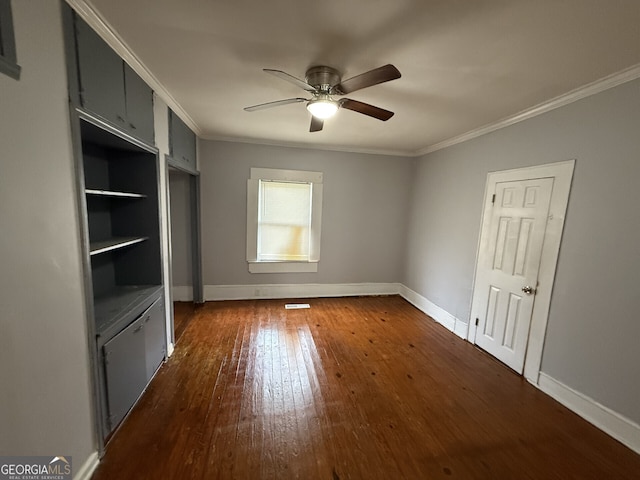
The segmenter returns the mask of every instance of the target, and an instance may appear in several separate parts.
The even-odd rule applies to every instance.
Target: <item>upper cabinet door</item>
[[[150,144],[154,144],[153,91],[118,55],[110,46],[97,35],[91,27],[76,15],[75,20],[75,30],[78,68],[79,100],[83,108],[101,117],[119,129]]]
[[[197,171],[196,152],[196,135],[190,129],[173,111],[169,110],[169,124],[170,146],[170,155],[174,161],[188,170]]]
[[[154,125],[153,102],[153,91],[135,71],[128,65],[124,63],[124,79],[126,99],[127,128],[136,136],[152,144],[154,143]]]
[[[85,22],[76,17],[76,31],[79,77],[80,99],[83,107],[103,117],[121,128],[126,128],[126,122],[125,87],[123,79],[123,61]]]

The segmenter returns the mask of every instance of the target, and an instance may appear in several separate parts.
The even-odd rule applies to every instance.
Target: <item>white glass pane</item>
[[[310,197],[311,185],[304,183],[268,182],[261,182],[261,210],[260,219],[261,223],[296,225],[308,225],[310,220]]]
[[[307,183],[272,182],[261,180],[259,198],[258,239],[258,260],[299,260],[303,261],[309,259],[309,236],[311,220],[311,185]]]

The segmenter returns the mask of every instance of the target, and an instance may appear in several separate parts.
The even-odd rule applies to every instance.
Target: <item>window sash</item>
[[[246,257],[250,273],[308,273],[317,272],[320,258],[320,246],[322,222],[323,172],[261,168],[251,168],[251,175],[247,182],[247,232]],[[308,257],[294,256],[276,258],[263,255],[262,259],[258,259],[258,220],[260,199],[259,186],[261,180],[266,181],[306,183],[311,185],[311,206],[311,223],[309,233],[309,250]]]
[[[258,242],[257,261],[309,261],[312,218],[312,184],[308,182],[286,182],[267,180],[259,180]]]

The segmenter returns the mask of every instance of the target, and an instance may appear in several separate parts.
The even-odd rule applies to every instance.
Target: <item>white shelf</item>
[[[85,193],[88,195],[105,197],[122,198],[146,198],[146,195],[142,194],[125,192],[114,191],[93,189],[85,189]]]
[[[133,245],[147,240],[149,237],[119,237],[90,243],[90,254],[91,256],[115,250]]]

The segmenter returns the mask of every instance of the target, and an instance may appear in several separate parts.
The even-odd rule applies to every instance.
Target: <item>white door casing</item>
[[[469,333],[468,340],[477,344],[518,372],[523,374],[530,381],[537,384],[539,374],[554,276],[575,160],[488,174],[474,285]],[[522,291],[522,287],[532,287],[531,295]]]

